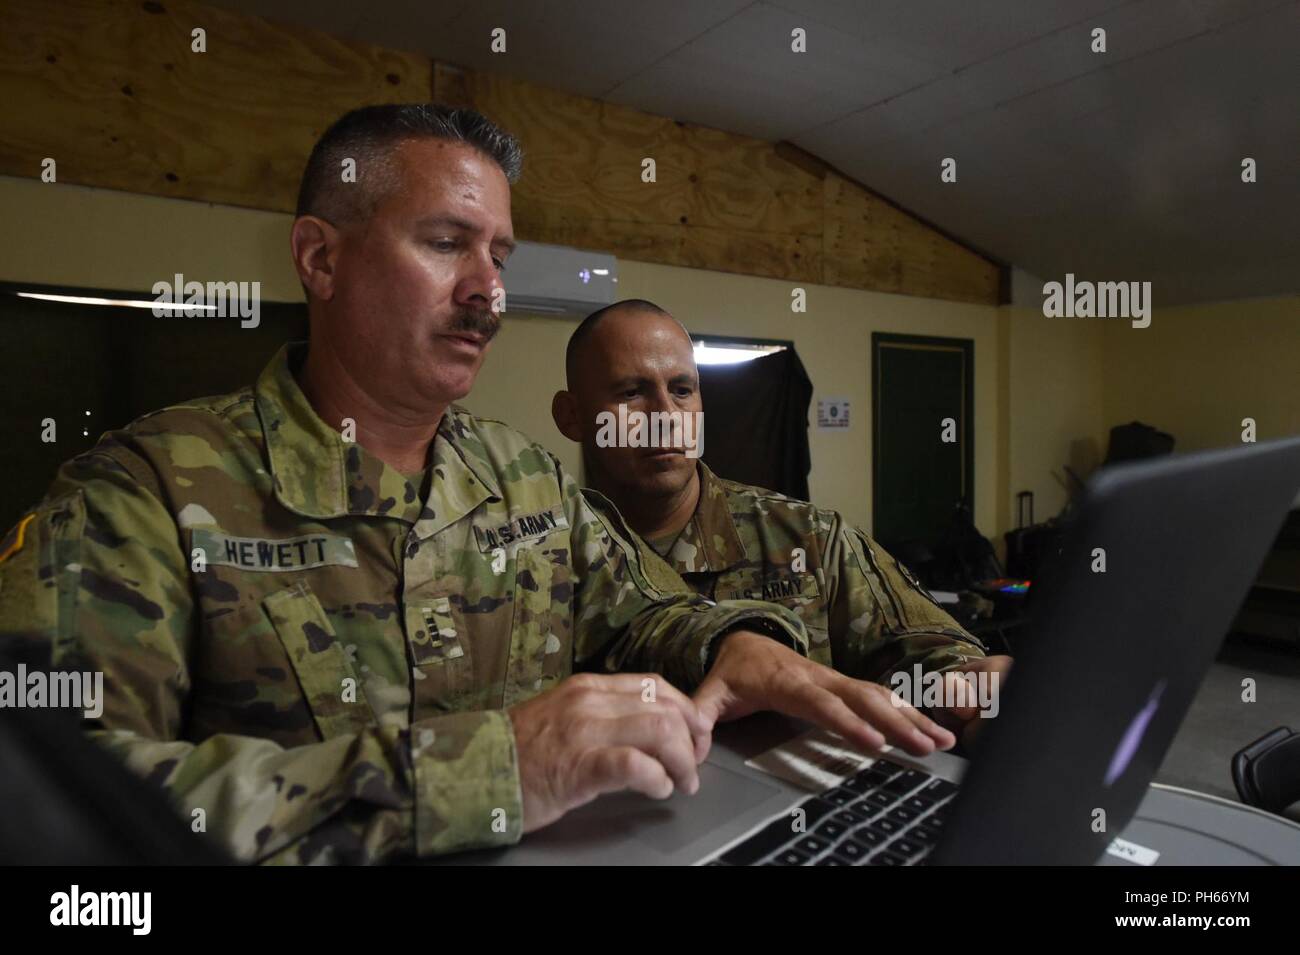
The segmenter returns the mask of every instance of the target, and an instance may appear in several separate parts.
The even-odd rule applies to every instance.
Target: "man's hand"
[[[507,710],[515,735],[523,799],[524,833],[539,829],[604,793],[629,789],[663,800],[679,789],[693,795],[699,788],[697,765],[708,755],[712,724],[702,718],[694,702],[660,677],[652,674],[578,675],[567,678],[554,688]]]
[[[993,699],[993,707],[997,707],[996,699],[1002,690],[1014,659],[1008,655],[995,655],[974,660],[959,670],[947,671],[943,674],[945,699],[964,699],[974,705],[945,707],[934,710],[935,719],[941,724],[960,734],[963,745],[971,745],[986,718],[979,718],[982,708],[976,689],[978,674],[982,672],[988,673],[987,684]],[[954,685],[957,680],[966,681],[967,687],[958,696],[958,688]]]
[[[918,756],[955,745],[955,736],[910,705],[896,706],[888,687],[851,678],[805,658],[771,638],[740,629],[725,636],[712,667],[693,698],[707,724],[735,719],[760,710],[772,710],[810,722],[835,732],[868,752],[879,752],[887,742]]]

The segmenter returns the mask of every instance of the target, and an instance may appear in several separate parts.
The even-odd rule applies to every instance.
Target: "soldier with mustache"
[[[809,635],[796,613],[758,600],[717,601],[657,589],[617,524],[592,508],[552,454],[499,421],[478,418],[454,403],[469,393],[498,325],[502,267],[514,244],[509,194],[522,160],[516,140],[473,111],[423,105],[365,107],[343,117],[320,138],[307,164],[289,244],[310,312],[310,342],[285,345],[251,387],[166,408],[104,435],[93,449],[63,464],[44,501],[0,543],[0,636],[48,647],[51,668],[105,673],[104,713],[87,729],[139,774],[165,789],[186,819],[203,817],[207,836],[240,860],[278,863],[371,862],[510,844],[604,792],[631,789],[655,798],[696,790],[712,727],[690,699],[722,642],[754,636],[806,655]],[[922,736],[898,741],[926,753],[948,735],[915,713]]]

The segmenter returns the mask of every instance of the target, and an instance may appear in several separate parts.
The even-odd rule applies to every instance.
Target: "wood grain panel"
[[[852,181],[832,172],[825,178],[825,280],[827,284],[986,304],[998,304],[1000,267],[950,239]]]
[[[821,197],[818,179],[778,156],[770,143],[700,127],[498,76],[476,74],[472,82],[474,105],[517,136],[525,148],[525,169],[513,197],[516,230],[527,239],[605,249],[619,255],[663,263],[820,282]],[[647,157],[655,160],[655,183],[642,181],[642,163]]]
[[[0,94],[7,116],[0,142],[0,173],[38,178],[42,157],[56,159],[59,181],[281,211],[293,210],[300,175],[313,142],[331,122],[348,109],[368,103],[426,99],[433,79],[429,60],[184,0],[132,2],[125,0],[5,0],[0,42]],[[206,30],[206,52],[193,52],[191,30]]]
[[[0,95],[7,119],[0,131],[0,174],[38,178],[43,157],[57,159],[59,181],[277,211],[292,211],[302,169],[315,138],[339,115],[361,104],[428,100],[477,107],[519,137],[525,149],[524,173],[512,195],[516,232],[523,239],[596,249],[643,261],[938,298],[995,304],[1000,267],[938,232],[799,149],[672,120],[503,76],[481,73],[185,0],[5,0],[0,22]],[[207,53],[192,52],[191,30],[206,30]],[[656,182],[642,182],[642,159],[656,161]]]

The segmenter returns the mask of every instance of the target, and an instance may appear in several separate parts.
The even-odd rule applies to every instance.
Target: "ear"
[[[570,391],[562,390],[555,393],[552,402],[552,416],[558,430],[569,440],[580,443],[583,436],[579,423],[579,418],[576,398]]]
[[[311,297],[325,301],[333,297],[335,264],[340,244],[339,232],[333,225],[315,216],[301,216],[294,221],[290,237],[292,259],[301,282]]]

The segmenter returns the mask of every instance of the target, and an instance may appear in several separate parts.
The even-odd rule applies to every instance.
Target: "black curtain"
[[[704,365],[699,368],[704,410],[704,462],[721,477],[774,490],[802,500],[809,499],[808,476],[811,466],[808,436],[808,411],[814,387],[793,347],[778,352],[736,365]]]

